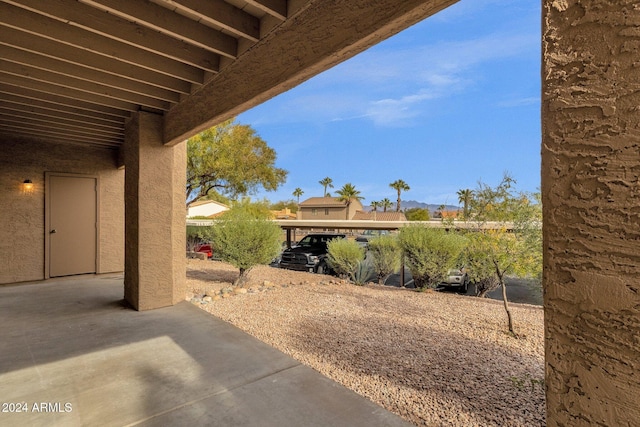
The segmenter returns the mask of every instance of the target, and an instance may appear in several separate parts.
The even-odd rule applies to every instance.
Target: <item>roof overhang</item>
[[[124,142],[124,125],[134,112],[152,112],[164,116],[164,143],[172,146],[205,129],[263,102],[452,4],[457,0],[166,0],[0,0],[0,55],[0,135],[4,139],[27,138],[116,148]]]

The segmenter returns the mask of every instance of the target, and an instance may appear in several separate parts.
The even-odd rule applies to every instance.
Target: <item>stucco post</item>
[[[636,0],[548,0],[543,2],[543,101],[542,189],[544,208],[544,281],[545,303],[547,417],[548,426],[637,426],[640,419],[640,100],[640,11]]]
[[[184,299],[186,274],[185,239],[185,228],[186,210],[185,206],[186,144],[178,144],[172,147],[162,146],[162,116],[142,112],[135,114],[126,126],[124,158],[125,162],[125,298],[136,310],[146,310],[173,305]]]

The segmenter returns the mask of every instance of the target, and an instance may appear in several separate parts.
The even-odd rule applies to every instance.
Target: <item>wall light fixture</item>
[[[25,179],[22,185],[22,190],[23,194],[32,194],[34,190],[34,183],[29,179]]]

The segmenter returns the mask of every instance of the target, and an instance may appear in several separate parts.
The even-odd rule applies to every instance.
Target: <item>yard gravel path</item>
[[[507,334],[506,315],[501,302],[433,291],[419,292],[412,290],[375,285],[357,286],[332,277],[259,266],[251,270],[248,283],[240,290],[229,285],[237,276],[237,270],[221,261],[188,260],[187,271],[188,299],[204,310],[230,323],[415,424],[425,426],[545,426],[543,311],[539,306],[511,304],[517,339]]]

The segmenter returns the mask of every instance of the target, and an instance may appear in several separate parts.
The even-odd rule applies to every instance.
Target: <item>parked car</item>
[[[358,235],[355,240],[362,248],[367,248],[370,239],[384,235],[388,235],[390,231],[386,230],[364,230],[362,234]]]
[[[450,287],[458,289],[461,292],[467,293],[468,289],[469,281],[469,277],[467,272],[463,266],[462,268],[450,269],[446,278],[441,284],[441,286],[446,287]]]
[[[327,245],[329,241],[337,238],[346,238],[346,234],[309,234],[299,241],[298,244],[287,249],[281,254],[279,266],[286,269],[313,272],[320,274],[329,274],[331,271],[327,263],[328,249]]]
[[[197,247],[196,245],[195,252],[207,253],[207,258],[210,259],[213,257],[213,252],[212,248],[210,244],[199,244]]]

